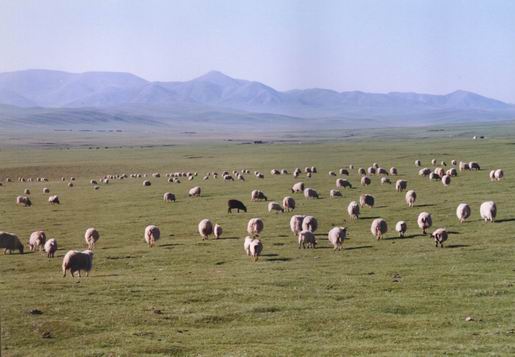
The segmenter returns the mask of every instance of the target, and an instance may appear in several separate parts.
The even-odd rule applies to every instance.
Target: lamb
[[[405,200],[409,207],[413,207],[415,203],[417,196],[415,191],[413,190],[408,190],[405,196]]]
[[[360,208],[357,202],[355,201],[351,201],[348,206],[347,209],[348,215],[349,215],[351,219],[358,219],[360,214]]]
[[[263,246],[262,242],[258,239],[253,239],[250,243],[249,250],[250,252],[250,256],[253,257],[255,262],[256,262],[261,254],[262,250],[263,250]]]
[[[94,228],[88,228],[85,233],[85,240],[88,247],[88,250],[93,250],[97,241],[99,240],[100,236],[99,232]]]
[[[387,224],[385,220],[381,218],[377,218],[376,220],[375,218],[371,225],[371,232],[376,238],[378,240],[382,239],[385,233],[387,233]]]
[[[293,193],[303,192],[304,190],[304,183],[302,182],[297,182],[292,186],[291,191]]]
[[[4,255],[8,252],[11,254],[13,250],[18,250],[20,255],[24,253],[24,247],[23,245],[17,236],[11,233],[4,232],[0,232],[0,249],[4,249]]]
[[[50,239],[45,243],[44,247],[44,251],[47,253],[47,257],[49,258],[53,258],[57,249],[57,241],[54,239]]]
[[[319,195],[317,191],[311,188],[306,188],[304,191],[304,197],[308,199],[319,198]]]
[[[305,217],[306,216],[300,215],[293,215],[290,220],[290,228],[294,236],[298,236],[298,235],[302,229],[302,224]]]
[[[205,240],[209,238],[209,235],[213,234],[213,226],[212,222],[208,219],[204,219],[199,222],[198,227],[198,231],[202,238],[202,240]]]
[[[486,222],[494,222],[495,218],[496,218],[497,210],[495,202],[491,201],[486,201],[481,204],[480,209],[480,214],[482,219]]]
[[[346,179],[338,178],[336,181],[336,187],[339,188],[352,188],[352,184]]]
[[[45,244],[46,240],[46,235],[44,231],[34,231],[30,236],[28,245],[30,251],[35,251],[37,247],[39,251],[41,251]]]
[[[346,235],[347,231],[346,227],[333,227],[328,233],[328,240],[333,246],[335,251],[337,250],[341,250],[342,246],[343,243],[346,238]]]
[[[448,233],[446,229],[444,228],[439,228],[435,230],[431,235],[435,242],[435,246],[438,247],[439,244],[443,249],[443,242],[447,241],[448,237]]]
[[[401,192],[407,189],[407,184],[408,184],[406,180],[397,180],[395,185],[396,189],[397,192]]]
[[[251,201],[257,201],[262,200],[267,201],[267,196],[262,191],[258,190],[253,190],[251,193]]]
[[[215,239],[219,239],[221,236],[223,232],[223,231],[222,227],[218,224],[215,224],[213,231],[213,233],[215,237]]]
[[[307,230],[304,230],[299,233],[298,238],[298,246],[300,250],[301,246],[303,248],[312,248],[316,248],[316,244],[317,244],[315,236],[311,231]]]
[[[264,223],[262,219],[260,218],[254,218],[250,219],[247,225],[247,232],[253,237],[259,236],[262,231],[263,231],[264,227]]]
[[[234,209],[237,209],[238,214],[240,211],[241,210],[245,212],[247,212],[247,208],[246,207],[241,201],[235,199],[231,199],[227,201],[228,209],[228,213],[232,213],[233,208]]]
[[[417,219],[417,223],[420,229],[422,229],[422,234],[426,235],[426,230],[432,226],[432,218],[430,213],[426,212],[421,212],[418,217]]]
[[[361,179],[361,185],[363,186],[367,186],[371,184],[371,179],[367,176],[363,176]]]
[[[449,186],[451,182],[451,176],[449,175],[444,175],[441,180],[443,185],[445,186]]]
[[[375,203],[375,199],[372,195],[368,194],[361,194],[360,197],[360,207],[362,208],[365,206],[367,206],[371,208],[373,207]]]
[[[287,196],[282,199],[283,210],[289,211],[293,211],[295,208],[296,204],[295,200],[291,197],[289,196]]]
[[[55,204],[59,205],[60,203],[59,197],[57,195],[53,195],[49,197],[48,200],[49,203],[54,205]]]
[[[330,192],[330,196],[331,198],[342,197],[342,195],[340,191],[333,189],[331,189]]]
[[[176,195],[170,192],[166,192],[165,194],[164,192],[163,198],[164,202],[175,202],[176,200]]]
[[[201,188],[198,186],[196,186],[192,188],[188,191],[188,196],[191,197],[200,197],[201,193]]]
[[[275,211],[276,213],[280,212],[284,212],[284,210],[278,202],[273,201],[268,203],[268,212],[270,212]]]
[[[31,200],[26,196],[17,196],[16,200],[16,204],[21,205],[25,207],[30,207],[32,204]]]
[[[251,254],[250,250],[250,246],[253,240],[253,238],[249,236],[246,236],[244,240],[244,249],[247,255],[250,256]]]
[[[470,217],[471,213],[471,209],[469,205],[465,203],[460,203],[457,208],[456,213],[458,219],[460,223],[463,223],[466,219]]]
[[[310,231],[314,233],[317,229],[318,227],[318,223],[315,217],[311,216],[305,216],[302,223],[302,230],[306,230]]]
[[[395,229],[399,234],[400,237],[404,237],[405,234],[407,230],[407,225],[405,221],[398,221],[396,224]]]
[[[86,250],[81,252],[69,250],[66,254],[63,259],[62,269],[63,273],[63,277],[66,277],[66,272],[70,269],[71,276],[74,277],[75,272],[79,271],[78,272],[79,277],[81,277],[81,271],[85,271],[88,277],[93,265],[93,259],[94,253],[90,250]]]
[[[151,248],[155,246],[156,241],[160,239],[160,230],[157,226],[153,225],[148,225],[145,229],[144,235],[144,239],[147,244]]]

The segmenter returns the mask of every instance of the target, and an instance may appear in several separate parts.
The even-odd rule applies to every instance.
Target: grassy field
[[[401,140],[373,138],[303,144],[241,145],[231,142],[148,148],[82,149],[70,150],[10,147],[0,151],[0,177],[47,176],[50,183],[5,183],[0,189],[0,230],[16,233],[25,243],[32,231],[44,229],[49,237],[58,239],[59,251],[53,260],[39,253],[0,255],[1,356],[200,355],[204,356],[305,355],[510,355],[515,354],[514,286],[515,280],[515,140],[508,138],[482,140],[435,138]],[[273,200],[281,201],[296,180],[291,175],[270,177],[271,168],[300,168],[315,165],[320,173],[300,179],[323,194],[321,200],[306,200],[298,194],[296,214],[311,214],[319,219],[319,249],[299,250],[289,228],[291,213],[269,214],[265,202],[250,203],[250,190],[261,189]],[[63,278],[60,269],[63,255],[70,249],[84,249],[83,233],[91,225],[100,230],[101,238],[95,250],[94,267],[89,278]],[[460,173],[448,188],[418,176],[413,161],[420,158],[427,167],[433,157],[450,163],[451,159],[480,162],[482,171]],[[381,185],[375,176],[370,187],[360,187],[356,168],[370,166],[374,161],[387,168],[397,166],[399,174],[418,195],[415,208],[407,208],[403,193],[396,193],[393,185]],[[142,187],[143,178],[114,181],[95,192],[88,181],[108,173],[199,171],[199,178],[172,185],[164,177],[151,179],[152,187]],[[242,251],[247,221],[254,216],[264,218],[263,257],[255,264]],[[445,227],[452,232],[444,249],[436,249],[431,239],[421,235],[415,219],[422,210],[433,213],[434,228]],[[200,181],[206,171],[246,168],[266,173],[264,181],[248,175],[246,182]],[[327,173],[350,164],[356,166],[349,177],[355,188],[343,191],[342,199],[328,198],[336,180]],[[346,213],[347,204],[365,191],[376,196],[376,208],[362,208],[362,218],[352,223]],[[197,223],[205,217],[224,226],[223,239],[202,241],[197,231]],[[348,238],[341,253],[332,251],[325,235],[334,224],[348,227]],[[479,204],[494,199],[498,208],[497,223],[485,225],[479,217]],[[143,230],[148,223],[160,226],[162,238],[155,249],[148,249],[143,240]],[[390,229],[383,241],[376,241],[369,231],[373,217],[386,218]],[[249,213],[226,214],[226,200],[237,197],[248,205]],[[472,218],[459,225],[454,211],[461,201],[472,205]],[[33,208],[16,207],[14,198],[26,188],[32,189]],[[488,170],[503,167],[507,178],[501,182],[489,182]],[[408,222],[408,237],[399,239],[393,228],[398,219]],[[61,198],[61,206],[49,206],[43,186]],[[201,185],[203,197],[195,199],[187,198],[188,188]],[[69,188],[57,178],[77,176],[77,187]],[[167,191],[177,194],[177,203],[164,203],[161,196]],[[42,315],[29,314],[32,309],[42,310]]]

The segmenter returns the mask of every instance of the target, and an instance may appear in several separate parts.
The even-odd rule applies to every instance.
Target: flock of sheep
[[[88,228],[84,235],[87,251],[70,250],[64,255],[62,266],[63,277],[68,270],[73,277],[77,271],[80,278],[82,270],[88,275],[92,268],[95,244],[101,238],[96,228]],[[315,217],[308,215],[293,215],[290,220],[290,230],[297,239],[299,248],[316,248],[317,242],[315,234],[318,228],[318,222]],[[446,162],[432,169],[427,167],[419,169],[418,175],[428,177],[431,181],[440,180],[445,187],[451,184],[451,178],[458,176],[458,171],[480,171],[478,162],[457,162],[453,160],[449,169],[445,170]],[[264,228],[264,221],[260,218],[253,218],[248,221],[247,228],[248,235],[244,239],[244,252],[256,262],[264,249],[260,236]],[[305,186],[304,182],[296,182],[291,188],[291,196],[285,196],[281,202],[268,202],[268,212],[289,212],[295,210],[296,202],[293,195],[301,192],[306,199],[317,199],[321,196],[317,190]],[[367,169],[358,168],[357,172],[361,176],[360,184],[365,187],[371,184],[373,174],[379,176],[381,184],[392,184],[390,177],[398,175],[398,171],[394,166],[388,170],[375,163]],[[29,236],[28,246],[31,251],[43,250],[49,258],[53,257],[58,247],[56,239],[47,239],[45,231],[35,231]],[[351,201],[346,209],[349,217],[354,220],[359,219],[361,207],[374,207],[376,197],[365,193],[360,195],[359,202]],[[24,245],[15,234],[0,231],[0,248],[4,248],[4,254],[15,250],[24,253]],[[223,233],[223,227],[204,218],[198,225],[198,231],[202,239],[208,239],[212,234],[217,240]],[[328,240],[335,250],[340,250],[347,235],[347,227],[333,227],[327,234]],[[416,190],[407,190],[408,184],[407,180],[400,179],[395,181],[395,190],[399,192],[406,191],[405,200],[408,207],[413,207],[417,198]],[[487,201],[482,203],[479,210],[481,218],[486,222],[494,222],[497,212],[496,202]],[[384,218],[376,218],[371,223],[370,230],[373,236],[379,240],[388,232],[388,224]],[[150,247],[154,247],[160,238],[160,228],[155,225],[148,225],[144,231],[144,240]],[[431,213],[422,211],[418,216],[417,223],[424,236],[433,225]],[[436,246],[443,247],[443,243],[448,239],[449,232],[444,228],[437,228],[430,234]],[[245,176],[250,174],[249,170],[234,170],[231,175],[228,171],[221,172],[221,176],[224,181],[245,180]],[[351,182],[345,178],[336,178],[336,189],[331,189],[328,195],[332,198],[341,196],[339,189],[353,188]],[[184,171],[166,174],[169,182],[180,183],[180,177],[192,181],[198,174]],[[458,219],[461,224],[471,216],[471,207],[466,203],[460,203],[455,211]],[[243,211],[247,212],[246,204],[234,198],[227,201],[228,213]],[[108,180],[147,177],[146,174],[106,175],[99,180],[104,184],[109,184]],[[16,204],[27,207],[32,205],[29,189],[25,189],[24,194],[16,197]],[[307,167],[303,169],[295,168],[292,175],[297,179],[303,172],[308,178],[317,173],[316,167]],[[266,194],[259,190],[252,190],[250,197],[250,201],[268,201]],[[399,220],[395,225],[395,231],[402,237],[406,234],[408,227],[405,221]],[[501,181],[505,174],[501,168],[490,172],[489,176],[491,181]],[[188,191],[189,197],[201,197],[201,186],[195,186]],[[175,202],[177,196],[169,191],[163,194],[164,202]],[[346,168],[340,168],[338,172],[340,176],[349,176],[349,170],[355,169],[352,164]],[[288,175],[288,169],[271,169],[271,175]],[[60,204],[59,196],[53,195],[48,197],[49,204]],[[208,172],[202,180],[216,179],[219,175],[215,172]],[[256,170],[253,175],[262,180],[266,175]],[[95,189],[99,189],[98,180],[89,180]],[[73,187],[74,177],[68,180],[68,187]],[[152,181],[144,180],[142,186],[150,186]],[[421,167],[421,160],[415,160],[415,166]],[[329,171],[329,176],[337,176],[336,171]],[[151,177],[160,178],[160,173],[153,173]],[[33,179],[18,178],[22,183]],[[37,181],[46,182],[47,178],[37,178]],[[432,160],[431,165],[437,166],[437,160]],[[43,192],[49,194],[50,190],[44,187]],[[8,177],[5,182],[13,182]],[[67,181],[63,176],[62,181]]]

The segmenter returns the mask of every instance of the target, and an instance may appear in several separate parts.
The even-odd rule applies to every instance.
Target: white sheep
[[[435,242],[435,246],[438,247],[439,244],[443,249],[443,244],[448,238],[448,233],[446,229],[444,228],[437,228],[431,235],[432,239],[433,238]]]
[[[449,175],[444,175],[441,180],[443,185],[445,186],[449,186],[451,182],[451,176]]]
[[[351,201],[348,206],[347,209],[348,215],[349,215],[351,219],[358,219],[360,214],[360,208],[357,202],[355,201]]]
[[[336,250],[341,250],[342,246],[343,243],[346,238],[346,235],[347,231],[346,227],[333,227],[328,233],[328,240],[333,246],[335,251]]]
[[[418,217],[417,219],[417,223],[420,229],[422,229],[422,234],[426,235],[426,230],[432,226],[432,218],[430,213],[426,212],[421,212]]]
[[[457,208],[456,210],[456,214],[458,219],[460,223],[463,223],[466,219],[470,217],[471,213],[471,209],[469,205],[465,203],[460,203]]]
[[[198,231],[202,238],[202,240],[208,239],[209,235],[213,234],[213,226],[212,222],[208,219],[204,219],[199,222],[198,227]]]
[[[282,201],[283,209],[286,211],[292,211],[295,209],[296,203],[293,197],[287,196],[285,197],[284,197]]]
[[[189,197],[200,197],[201,193],[201,188],[198,186],[194,186],[196,187],[191,188],[188,192]]]
[[[407,225],[405,221],[398,221],[396,224],[395,229],[399,234],[400,237],[404,237],[405,234],[407,230]]]
[[[497,210],[495,202],[491,201],[486,201],[481,204],[480,209],[480,214],[482,219],[486,222],[494,222],[495,218],[496,218]]]
[[[262,219],[260,218],[254,218],[250,219],[247,225],[247,232],[253,237],[259,236],[262,231],[263,231],[264,227],[264,223]]]
[[[44,246],[46,242],[46,235],[44,231],[36,231],[30,234],[28,246],[30,251],[36,251],[36,247],[40,252]]]
[[[367,206],[371,208],[373,207],[375,203],[375,199],[372,195],[368,194],[361,194],[360,197],[360,207],[362,208],[365,206]]]
[[[250,252],[250,256],[253,257],[255,262],[256,262],[261,254],[262,250],[263,250],[263,246],[262,242],[258,239],[254,239],[250,242],[250,246],[249,248]]]
[[[342,197],[342,195],[340,191],[333,189],[331,189],[329,194],[331,198]]]
[[[282,206],[277,202],[273,201],[272,201],[268,203],[268,212],[276,211],[275,212],[275,213],[282,212],[284,212],[284,210]]]
[[[317,230],[318,226],[318,222],[316,218],[312,216],[305,216],[302,223],[302,230],[308,230],[312,232],[314,232]]]
[[[306,188],[304,191],[304,197],[308,199],[319,198],[319,195],[317,191],[311,188]]]
[[[71,276],[74,277],[75,272],[78,272],[78,276],[81,277],[81,271],[85,271],[87,276],[89,276],[89,272],[92,270],[93,264],[93,258],[94,254],[91,250],[79,251],[75,251],[69,250],[63,259],[62,269],[63,273],[63,277],[66,277],[67,270],[70,270]]]
[[[213,231],[215,238],[215,239],[219,239],[221,236],[223,232],[223,231],[222,227],[218,224],[215,224]]]
[[[58,247],[57,245],[57,241],[54,239],[51,239],[47,240],[44,246],[44,250],[47,254],[48,259],[49,258],[53,258]]]
[[[336,181],[336,187],[339,188],[352,188],[352,185],[347,179],[339,178]]]
[[[377,218],[372,221],[371,228],[371,233],[375,236],[377,240],[379,240],[383,238],[384,234],[386,234],[388,229],[387,224],[385,220],[381,218]]]
[[[415,203],[417,196],[415,191],[413,190],[408,190],[405,196],[405,200],[409,207],[413,207]]]
[[[160,239],[160,230],[157,226],[153,225],[148,225],[145,229],[144,235],[144,239],[146,243],[147,243],[149,247],[154,247],[156,242],[156,241]]]
[[[396,190],[397,192],[401,192],[407,189],[408,182],[406,180],[402,180],[400,179],[396,181],[396,186],[395,184]]]
[[[293,215],[290,220],[290,228],[294,236],[296,237],[301,230],[302,232],[302,224],[305,217],[306,216],[300,215]]]
[[[312,231],[306,230],[304,230],[299,233],[298,238],[298,246],[300,250],[301,246],[303,248],[312,248],[316,248],[316,244],[317,244],[315,236]]]
[[[88,228],[85,233],[84,237],[89,250],[93,250],[97,241],[99,240],[100,236],[99,232],[94,228],[92,227],[93,228]]]
[[[170,192],[165,192],[163,196],[163,200],[166,202],[175,202],[176,200],[176,195]]]
[[[363,186],[367,186],[371,184],[371,179],[367,176],[363,176],[361,179],[361,185]]]
[[[297,182],[292,186],[291,191],[292,193],[296,193],[303,192],[304,190],[304,183],[302,182]]]

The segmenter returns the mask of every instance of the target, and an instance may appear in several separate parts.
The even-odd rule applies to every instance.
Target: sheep
[[[495,180],[499,181],[504,178],[504,173],[502,169],[497,169],[494,174]]]
[[[376,168],[372,167],[370,167],[367,169],[367,173],[370,175],[375,175],[376,173]]]
[[[362,176],[365,176],[366,175],[366,171],[365,169],[360,167],[358,170],[358,174]]]
[[[54,239],[50,239],[45,243],[44,247],[44,251],[47,253],[47,257],[49,258],[53,258],[58,247],[57,245],[57,241]]]
[[[284,210],[278,202],[272,201],[268,203],[268,212],[270,212],[275,211],[276,213],[280,212],[284,212]]]
[[[354,165],[353,164],[349,164],[348,167],[350,170],[354,169]]]
[[[333,189],[331,189],[329,194],[331,198],[342,197],[342,195],[340,191]]]
[[[264,174],[258,172],[256,175],[256,177],[260,179],[264,179]]]
[[[306,175],[306,177],[311,178],[312,177],[312,173],[310,172],[309,171]]]
[[[311,173],[317,173],[317,168],[313,166],[311,168]]]
[[[461,171],[465,171],[470,170],[470,168],[469,164],[464,162],[460,161],[459,166],[459,170]]]
[[[263,246],[262,242],[258,239],[253,239],[250,243],[249,252],[250,250],[250,256],[254,258],[254,262],[256,262],[261,254],[262,250],[263,250]]]
[[[480,169],[480,165],[476,162],[472,161],[470,162],[469,163],[469,169],[471,170],[475,170],[479,171]]]
[[[434,167],[437,163],[437,160],[436,159],[432,159],[431,162],[431,163]]]
[[[398,169],[395,167],[391,167],[390,170],[390,174],[395,176],[398,175]]]
[[[363,176],[361,179],[361,185],[363,186],[367,186],[371,184],[371,179],[367,176]]]
[[[319,198],[319,195],[317,191],[311,188],[305,188],[304,193],[304,197],[308,199]]]
[[[444,175],[441,180],[443,185],[445,186],[449,186],[451,182],[451,176],[449,175]]]
[[[397,180],[396,183],[395,187],[397,192],[401,192],[407,189],[407,184],[408,184],[406,180]]]
[[[253,238],[249,236],[246,236],[244,240],[244,249],[247,255],[249,256],[251,255],[250,248],[251,244],[253,240]]]
[[[427,168],[423,168],[419,170],[418,174],[419,176],[423,176],[425,177],[430,175],[431,173],[431,169]]]
[[[337,176],[337,174],[333,171],[329,171],[328,175],[329,173],[329,176]]]
[[[443,242],[447,241],[448,237],[448,233],[446,229],[444,228],[438,228],[431,234],[431,238],[433,238],[435,242],[435,247],[438,247],[439,244],[442,249],[443,247]]]
[[[175,202],[176,200],[176,195],[170,192],[167,192],[163,194],[163,198],[164,202]]]
[[[16,199],[16,203],[17,205],[21,205],[25,207],[30,207],[32,204],[31,200],[26,196],[17,196]]]
[[[495,181],[495,170],[491,170],[489,174],[490,181]]]
[[[377,167],[377,174],[381,175],[385,175],[387,176],[389,175],[388,171],[384,168],[379,167],[378,169]]]
[[[405,234],[407,230],[407,225],[405,221],[398,221],[395,226],[395,230],[398,232],[400,237],[404,237]]]
[[[385,220],[381,218],[376,218],[378,219],[374,219],[371,225],[371,232],[376,238],[378,240],[382,239],[385,233],[387,233],[387,224]]]
[[[59,205],[60,203],[59,197],[57,195],[53,195],[48,198],[48,202],[51,204],[55,204]]]
[[[452,161],[451,159],[451,165],[456,166],[457,165],[457,161],[453,159]]]
[[[283,209],[289,212],[289,211],[293,211],[295,209],[296,203],[293,197],[287,196],[283,198],[282,203]]]
[[[30,234],[28,245],[30,251],[35,251],[37,247],[40,252],[44,246],[46,242],[46,235],[44,231],[36,231]]]
[[[221,236],[223,232],[223,231],[222,227],[218,224],[215,224],[215,225],[213,229],[213,233],[215,237],[215,239],[219,239]]]
[[[415,166],[420,167],[421,165],[421,161],[419,160],[415,160]]]
[[[151,182],[148,180],[144,180],[142,184],[144,187],[151,186]]]
[[[50,190],[46,187],[44,188],[43,189],[43,193],[48,194],[46,193],[50,193]]]
[[[311,231],[307,230],[304,230],[299,233],[298,238],[298,248],[309,248],[316,248],[316,244],[317,244],[315,236]]]
[[[257,201],[262,200],[267,201],[268,199],[266,195],[262,191],[258,190],[253,190],[251,193],[251,201]]]
[[[26,188],[25,190],[24,188],[24,194],[26,195],[30,195],[30,189]]]
[[[224,181],[234,181],[234,178],[230,175],[224,175],[223,178]],[[190,176],[191,178],[194,176]]]
[[[426,235],[426,230],[432,226],[432,218],[430,213],[426,212],[421,212],[418,217],[417,219],[417,223],[420,229],[422,229],[422,234]]]
[[[346,235],[347,231],[346,227],[333,227],[328,233],[328,240],[333,246],[335,251],[337,250],[341,250],[342,246],[343,243],[346,238]]]
[[[237,209],[238,214],[240,211],[241,210],[245,212],[247,212],[247,208],[246,207],[241,201],[235,199],[231,199],[227,201],[228,209],[228,213],[232,213],[233,208],[234,209]]]
[[[291,193],[296,193],[303,192],[304,190],[304,183],[302,182],[298,182],[294,184],[291,189]]]
[[[283,168],[283,169],[280,170],[281,175],[288,175],[288,170]]]
[[[90,184],[93,185],[97,185],[98,184],[97,181],[92,179],[91,181],[90,179]]]
[[[94,228],[93,227],[87,229],[84,236],[85,237],[85,241],[87,245],[89,250],[93,250],[97,241],[99,240],[100,236],[99,232]]]
[[[486,222],[494,222],[495,218],[496,218],[497,210],[495,202],[491,201],[486,201],[481,204],[480,209],[480,214],[482,219]]]
[[[414,190],[411,190],[407,191],[405,196],[405,200],[409,207],[413,207],[415,203],[417,196],[415,191]]]
[[[253,237],[259,236],[262,231],[263,231],[264,227],[264,223],[262,219],[260,218],[253,218],[248,221],[247,228],[247,232]]]
[[[188,191],[188,196],[191,197],[200,197],[201,193],[201,188],[198,186],[196,186],[192,188]]]
[[[348,176],[349,175],[349,171],[347,169],[341,168],[339,169],[339,173],[340,175],[344,175]]]
[[[316,218],[312,216],[305,216],[302,223],[302,230],[308,230],[314,233],[317,229],[318,227],[318,223]]]
[[[382,186],[384,184],[391,184],[391,180],[387,177],[381,177],[381,182]]]
[[[336,181],[336,187],[339,188],[352,188],[352,184],[346,179],[338,178]]]
[[[8,251],[10,255],[11,254],[13,250],[18,250],[20,255],[24,253],[24,247],[23,245],[17,236],[11,233],[5,232],[0,232],[0,249],[4,249],[4,256]]]
[[[360,214],[360,208],[357,202],[355,201],[351,201],[348,206],[347,209],[348,215],[349,215],[351,219],[358,219]]]
[[[359,203],[360,201],[360,207],[362,208],[365,206],[367,206],[371,208],[373,207],[375,203],[375,199],[372,195],[368,194],[362,194],[361,193]]]
[[[202,240],[205,240],[209,238],[209,235],[213,234],[213,226],[212,222],[208,219],[204,219],[199,222],[198,227],[198,231],[202,238]]]
[[[471,209],[469,205],[465,203],[460,203],[457,208],[456,211],[456,215],[460,223],[463,223],[466,219],[470,217],[471,213]]]
[[[301,171],[299,168],[297,168],[293,171],[293,175],[295,179],[296,178],[300,175]]]
[[[437,181],[442,179],[441,178],[437,173],[433,172],[432,171],[429,175],[429,180],[433,181]]]
[[[445,171],[442,167],[438,167],[436,168],[435,168],[433,172],[437,174],[437,175],[441,177],[445,175]]]
[[[66,185],[71,188],[72,187],[74,187],[74,184],[71,182],[70,182]]]
[[[456,177],[458,174],[458,173],[455,167],[451,168],[446,171],[446,175],[448,175],[452,177]]]
[[[294,236],[297,236],[302,229],[302,224],[305,217],[306,216],[300,215],[293,215],[290,220],[290,228]]]
[[[151,248],[155,246],[156,241],[160,239],[160,230],[157,226],[153,225],[149,225],[145,228],[144,235],[144,239],[147,244]]]
[[[63,277],[66,277],[67,270],[70,270],[71,276],[74,277],[74,273],[78,271],[78,276],[81,277],[81,271],[85,271],[87,276],[89,276],[89,272],[92,270],[94,253],[90,250],[86,250],[81,252],[77,251],[69,250],[66,254],[63,259],[62,269],[63,273]]]

